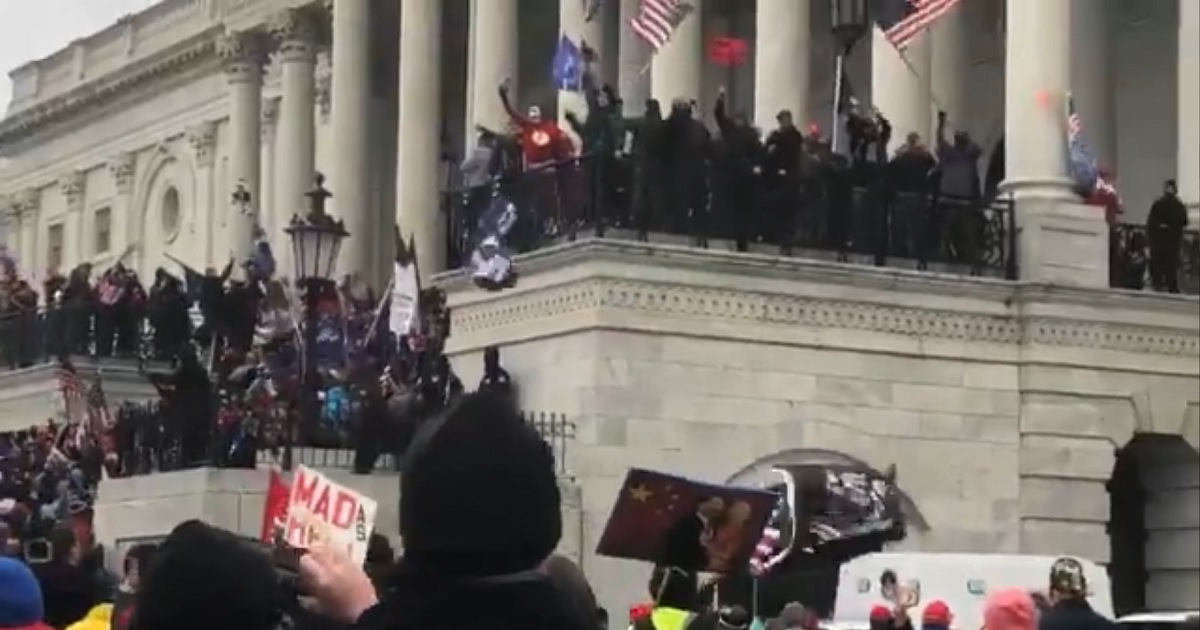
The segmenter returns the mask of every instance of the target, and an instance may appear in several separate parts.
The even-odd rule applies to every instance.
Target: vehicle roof
[[[1183,611],[1149,611],[1127,615],[1117,619],[1117,623],[1182,623],[1191,617],[1200,615],[1200,610]]]

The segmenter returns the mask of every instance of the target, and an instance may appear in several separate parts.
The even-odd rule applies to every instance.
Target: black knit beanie
[[[400,523],[405,562],[449,575],[492,576],[534,569],[555,549],[562,534],[560,498],[551,448],[534,429],[524,422],[508,397],[485,393],[474,393],[461,396],[442,419],[429,419],[437,429],[424,442],[420,433],[407,454],[401,478]]]

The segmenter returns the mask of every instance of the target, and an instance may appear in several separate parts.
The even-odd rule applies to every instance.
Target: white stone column
[[[19,240],[18,259],[25,273],[43,279],[48,271],[45,267],[47,261],[38,257],[37,246],[39,230],[40,194],[39,189],[26,189],[18,194],[15,198],[16,209],[19,217]]]
[[[509,122],[499,98],[498,89],[504,79],[511,80],[510,96],[519,102],[518,73],[518,39],[519,17],[517,0],[470,0],[470,26],[468,71],[467,108],[465,120],[467,144],[472,146],[477,135],[475,125],[482,125],[496,130],[503,129]],[[401,87],[404,100],[410,96]],[[400,62],[404,63],[403,51]]]
[[[196,260],[202,261],[204,266],[222,267],[228,262],[229,250],[224,243],[217,249],[218,226],[223,225],[222,216],[229,217],[229,191],[216,191],[217,184],[215,175],[216,149],[218,126],[215,121],[203,121],[188,129],[188,138],[196,173],[196,189],[194,200],[193,224],[198,226],[197,245],[193,246],[200,256]],[[130,216],[129,232],[133,239],[140,239],[145,228],[139,212]]]
[[[915,132],[925,136],[935,119],[930,82],[931,60],[931,42],[927,32],[910,43],[903,56],[891,45],[878,28],[873,28],[871,47],[872,69],[872,102],[893,125],[893,146],[903,141],[908,133]]]
[[[0,222],[3,226],[3,246],[8,254],[16,258],[19,264],[22,262],[20,256],[20,209],[15,199],[6,196],[0,198]]]
[[[399,111],[397,182],[397,222],[403,236],[414,235],[423,282],[428,282],[431,275],[441,270],[445,260],[445,231],[439,196],[441,107],[441,41],[443,0],[404,0],[401,5],[400,68],[399,88],[402,95]]]
[[[261,128],[262,143],[261,148],[262,189],[260,203],[260,224],[267,234],[273,235],[281,231],[291,215],[286,215],[278,202],[278,171],[276,164],[278,137],[278,124],[281,100],[279,97],[265,98],[262,103]]]
[[[1070,64],[1069,34],[1071,6],[1069,2],[1034,2],[1018,1],[1007,3],[1007,30],[1005,86],[1005,188],[1019,197],[1035,197],[1072,200],[1066,158],[1064,94],[1069,90]]]
[[[702,98],[703,71],[705,60],[703,34],[703,0],[693,0],[694,10],[676,29],[667,44],[654,55],[651,70],[651,97],[658,100],[666,115],[673,100],[678,99],[690,100]]]
[[[560,39],[565,34],[577,47],[584,41],[596,52],[598,61],[602,64],[606,61],[603,53],[604,35],[604,19],[602,15],[609,3],[601,2],[599,10],[588,21],[585,11],[587,3],[577,0],[559,0],[559,11]],[[583,118],[587,111],[585,95],[581,92],[571,92],[559,90],[558,95],[558,117],[564,129],[569,129],[565,117],[566,111],[571,111]],[[596,80],[602,80],[600,75]]]
[[[972,59],[971,30],[968,18],[969,7],[959,4],[936,23],[930,30],[930,78],[935,109],[931,118],[931,134],[936,133],[937,121],[936,108],[940,108],[947,113],[947,128],[949,133],[958,130],[968,131],[970,123],[970,101],[969,97]],[[982,138],[977,136],[976,141],[983,142]]]
[[[1070,0],[1071,22],[1070,87],[1084,125],[1083,137],[1100,165],[1112,169],[1116,168],[1116,135],[1115,96],[1112,86],[1112,56],[1107,3],[1090,0]]]
[[[278,61],[281,67],[282,81],[278,137],[276,211],[280,218],[278,227],[270,237],[273,242],[284,246],[274,247],[282,273],[291,277],[293,268],[292,252],[283,230],[293,215],[305,213],[307,205],[306,193],[312,188],[315,173],[316,47],[316,30],[313,14],[299,9],[290,9],[276,15],[271,24],[272,33],[278,43]],[[336,196],[341,195],[337,189],[331,191]]]
[[[624,115],[634,117],[644,115],[646,100],[650,98],[650,71],[648,66],[651,58],[651,51],[649,45],[629,27],[630,21],[638,15],[643,0],[620,0],[619,12],[618,75],[618,93],[623,101]]]
[[[1189,222],[1192,229],[1200,228],[1200,84],[1195,80],[1200,72],[1200,3],[1193,0],[1179,0],[1179,22],[1177,64],[1178,81],[1177,180],[1179,196],[1189,209]]]
[[[1067,167],[1064,98],[1070,84],[1070,2],[1007,2],[1005,119],[1006,179],[1000,189],[1013,195],[1018,243],[1016,253],[1021,277],[1029,281],[1105,288],[1108,284],[1108,231],[1102,210],[1084,204],[1072,193]]]
[[[136,156],[131,153],[121,153],[109,159],[108,164],[109,173],[112,178],[114,194],[110,217],[111,250],[120,255],[132,244],[129,237],[130,233],[127,229],[118,229],[119,225],[129,226],[134,213],[131,197],[136,165]]]
[[[805,125],[810,119],[808,108],[810,89],[810,3],[793,0],[758,0],[755,18],[756,23],[754,83],[754,123],[765,130],[775,128],[775,116],[782,110],[790,110],[796,125]]]
[[[73,171],[62,176],[58,181],[59,188],[66,205],[66,217],[64,231],[64,268],[73,268],[91,256],[89,249],[85,246],[83,209],[86,197],[86,174],[81,171]]]
[[[229,237],[228,252],[216,250],[213,257],[220,264],[229,254],[240,264],[249,258],[253,242],[253,226],[258,213],[261,191],[261,155],[260,151],[263,49],[260,37],[257,33],[246,32],[230,34],[220,40],[218,50],[226,62],[226,73],[230,90],[230,116],[229,129],[231,146],[229,170],[229,190],[217,192],[216,211],[228,213]],[[250,213],[246,214],[229,202],[230,196],[240,182],[251,194]]]
[[[333,152],[331,189],[335,194],[331,201],[333,211],[344,223],[350,236],[343,245],[338,265],[342,273],[357,273],[364,278],[376,278],[374,257],[378,234],[370,219],[371,165],[371,97],[370,64],[371,3],[360,1],[332,3],[333,23],[332,63],[334,68],[331,90]]]

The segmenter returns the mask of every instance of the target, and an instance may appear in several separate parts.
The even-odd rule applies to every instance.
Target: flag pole
[[[844,54],[838,54],[835,58],[835,64],[834,103],[832,116],[830,149],[835,152],[837,151],[840,133],[839,119],[841,115],[841,96],[844,79]]]

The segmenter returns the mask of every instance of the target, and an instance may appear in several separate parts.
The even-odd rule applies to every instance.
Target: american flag
[[[778,561],[776,557],[779,550],[782,534],[779,526],[783,505],[783,499],[780,499],[767,522],[762,534],[751,555],[749,562],[751,574],[757,576],[764,574]]]
[[[962,0],[874,0],[872,10],[876,22],[893,47],[902,52],[925,31],[959,4]]]
[[[634,32],[650,44],[655,53],[666,45],[676,30],[695,9],[695,6],[685,0],[642,0],[639,14],[629,22]]]

